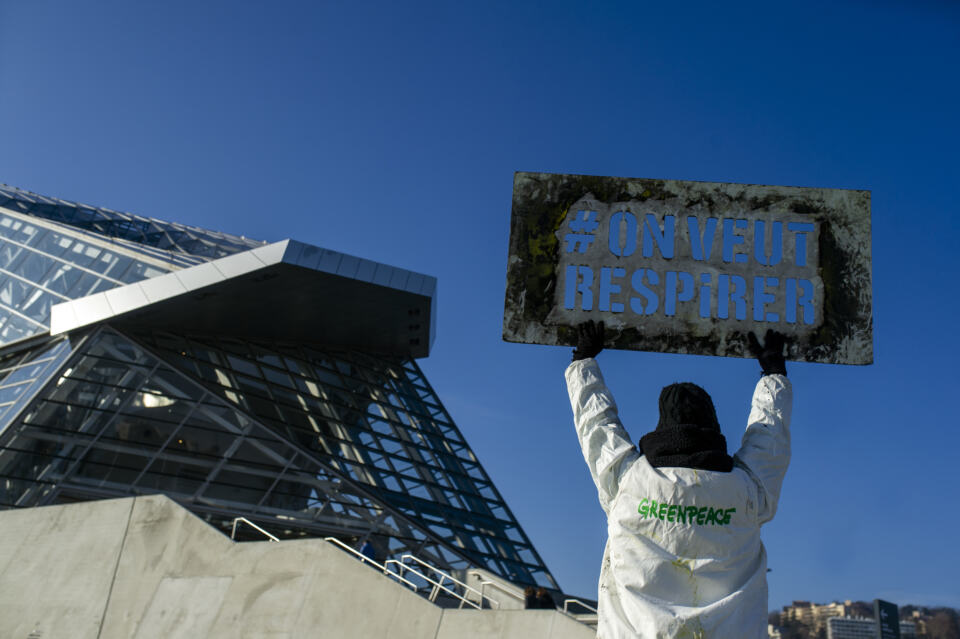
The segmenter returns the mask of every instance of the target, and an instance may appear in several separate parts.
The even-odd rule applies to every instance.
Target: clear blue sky
[[[795,386],[794,453],[777,518],[764,531],[770,566],[770,609],[798,600],[887,598],[900,603],[960,605],[957,382],[958,250],[960,6],[952,2],[675,3],[541,2],[426,3],[25,1],[0,0],[0,182],[68,199],[268,240],[290,237],[439,277],[438,339],[422,367],[565,590],[594,597],[606,530],[574,433],[562,377],[570,349],[503,343],[500,338],[513,172],[517,170],[862,189],[872,192],[876,363],[868,368],[793,363],[788,369]],[[658,389],[676,380],[693,380],[712,392],[728,441],[738,443],[759,367],[747,360],[607,351],[599,358],[635,439],[655,425]]]

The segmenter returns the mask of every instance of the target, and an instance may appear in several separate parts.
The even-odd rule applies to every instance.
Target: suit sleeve
[[[789,428],[792,408],[792,385],[785,375],[766,375],[761,378],[754,391],[749,419],[740,450],[735,454],[735,460],[740,467],[747,471],[759,489],[758,508],[758,517],[761,524],[771,520],[776,513],[782,484],[791,456]]]
[[[618,410],[612,394],[606,386],[596,360],[591,358],[572,362],[565,374],[577,434],[583,454],[597,488],[602,509],[608,512],[618,492],[620,479],[632,462],[636,461],[640,456],[623,427],[618,416]]]

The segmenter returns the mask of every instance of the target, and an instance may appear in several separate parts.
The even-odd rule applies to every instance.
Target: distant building
[[[779,627],[772,624],[768,624],[768,635],[769,639],[782,639],[782,635],[781,630]]]
[[[814,635],[827,627],[827,619],[834,617],[849,617],[852,601],[846,601],[842,603],[836,602],[825,604],[817,604],[806,601],[794,601],[792,605],[784,607],[781,616],[781,622],[784,626],[790,623],[801,623],[808,627]]]
[[[929,618],[923,611],[914,609],[909,613],[908,617],[915,626],[915,632],[919,635],[923,635],[927,634],[927,622]]]
[[[877,639],[877,624],[875,619],[859,617],[831,617],[826,621],[827,633],[827,639]],[[916,639],[916,625],[912,622],[901,621],[900,626],[901,639]]]
[[[875,620],[863,618],[841,617],[832,617],[827,620],[827,639],[876,639],[877,627]]]

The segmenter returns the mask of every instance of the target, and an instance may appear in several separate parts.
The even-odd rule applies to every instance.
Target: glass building
[[[242,515],[280,537],[334,536],[354,545],[370,540],[381,559],[411,553],[443,569],[484,568],[519,585],[541,585],[557,591],[557,584],[415,361],[428,355],[435,331],[435,278],[289,240],[268,243],[69,202],[0,185],[0,508],[18,508],[163,492],[215,526],[225,529]]]
[[[876,639],[881,636],[877,621],[871,618],[851,617],[832,617],[827,619],[827,639]],[[899,623],[901,639],[916,639],[916,624],[912,622],[902,621]]]

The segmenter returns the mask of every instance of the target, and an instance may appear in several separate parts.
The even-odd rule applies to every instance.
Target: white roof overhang
[[[289,341],[419,358],[428,356],[435,334],[436,300],[436,278],[294,241],[284,240],[184,269],[53,306],[51,310],[50,333],[55,335],[104,322],[141,329],[278,341]]]

